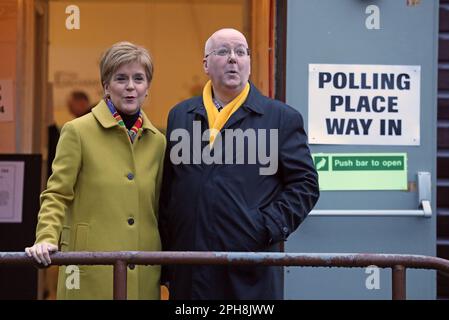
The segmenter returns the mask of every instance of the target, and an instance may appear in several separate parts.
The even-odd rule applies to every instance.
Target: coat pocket
[[[60,241],[59,245],[60,249],[60,251],[68,251],[70,239],[70,235],[71,227],[69,226],[64,225],[62,229]]]
[[[89,225],[85,223],[81,223],[76,225],[75,242],[74,252],[75,251],[86,251],[88,246],[89,226]]]

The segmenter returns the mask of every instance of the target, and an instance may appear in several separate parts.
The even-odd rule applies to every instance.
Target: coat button
[[[132,225],[136,222],[135,221],[133,218],[129,218],[128,220],[128,224],[131,225]]]
[[[130,180],[133,180],[134,179],[134,175],[132,173],[128,173],[127,177],[129,181]]]
[[[282,229],[285,234],[288,233],[288,229],[289,228],[285,227]]]
[[[134,270],[135,269],[135,265],[133,264],[129,264],[128,267],[130,270]]]

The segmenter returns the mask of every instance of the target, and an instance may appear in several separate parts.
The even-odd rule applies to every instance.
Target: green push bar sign
[[[320,190],[328,191],[345,190],[407,190],[407,154],[403,153],[385,154],[381,153],[369,154],[332,154],[318,153],[312,155],[319,177]]]

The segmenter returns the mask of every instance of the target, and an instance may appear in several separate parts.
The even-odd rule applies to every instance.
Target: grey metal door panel
[[[288,4],[287,37],[287,59],[286,92],[287,102],[302,113],[307,131],[308,107],[308,64],[315,64],[421,65],[420,137],[422,143],[418,146],[346,145],[311,145],[312,153],[395,153],[406,152],[408,156],[408,182],[417,184],[417,172],[431,172],[431,204],[433,214],[431,218],[417,217],[340,217],[310,216],[286,242],[286,252],[320,252],[325,253],[340,252],[402,253],[436,255],[436,93],[438,1],[422,1],[418,6],[410,7],[402,0],[375,1],[345,0],[289,0]],[[364,269],[286,268],[285,279],[285,298],[290,299],[304,298],[325,299],[391,299],[391,272],[383,269],[380,274],[380,290],[368,290],[365,286],[367,275]],[[353,210],[365,209],[388,210],[418,209],[418,192],[412,188],[411,191],[323,191],[316,209],[330,209]],[[408,299],[434,299],[436,295],[436,276],[434,271],[407,270]],[[372,3],[380,8],[380,30],[369,30],[365,27],[366,7]]]
[[[366,253],[407,253],[433,255],[435,239],[431,233],[418,235],[409,234],[411,230],[431,229],[433,223],[431,219],[417,217],[413,218],[392,217],[387,218],[343,217],[315,217],[311,216],[300,226],[299,230],[292,235],[286,243],[286,251],[293,252],[316,253],[343,253],[347,252]],[[340,269],[318,268],[320,269],[288,267],[285,274],[285,291],[287,299],[391,299],[391,272],[387,269],[380,271],[380,289],[367,290],[365,284],[368,275],[363,268],[345,269]],[[412,299],[431,299],[435,297],[435,271],[419,271],[407,270],[407,298]]]
[[[324,268],[310,269],[312,268],[299,268],[300,275],[289,274],[291,269],[286,271],[286,279],[291,279],[295,277],[296,281],[302,283],[299,285],[293,285],[287,281],[286,285],[287,299],[314,300],[382,300],[391,299],[392,286],[391,283],[391,270],[385,269],[380,271],[380,290],[365,290],[365,283],[367,275],[363,269],[340,269],[331,271]],[[427,300],[434,299],[435,291],[434,285],[429,282],[429,279],[435,279],[433,271],[420,271],[412,270],[407,272],[407,277],[413,280],[408,280],[407,295],[407,299],[418,300]],[[313,290],[307,290],[310,288],[317,288]]]

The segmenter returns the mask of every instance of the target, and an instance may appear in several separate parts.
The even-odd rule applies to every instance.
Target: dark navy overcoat
[[[180,103],[170,111],[167,129],[167,146],[159,212],[159,222],[163,248],[166,251],[220,251],[265,252],[279,251],[280,245],[302,223],[319,198],[318,178],[309,150],[302,117],[299,112],[284,103],[264,97],[251,83],[249,96],[242,106],[230,117],[210,151],[207,136],[201,137],[208,128],[207,116],[202,97],[196,97]],[[253,266],[238,266],[172,265],[163,268],[163,281],[169,280],[170,299],[283,299],[283,267]],[[263,168],[271,168],[262,174]]]

